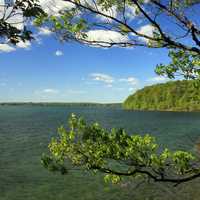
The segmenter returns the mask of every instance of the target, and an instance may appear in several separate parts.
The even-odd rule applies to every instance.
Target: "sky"
[[[167,55],[167,51],[163,49],[149,49],[141,47],[129,48],[113,48],[109,49],[93,47],[81,44],[68,42],[62,43],[57,40],[47,29],[39,29],[37,40],[33,42],[21,43],[16,47],[8,46],[0,46],[0,102],[87,102],[110,103],[123,102],[128,96],[144,86],[167,81],[165,77],[158,77],[154,72],[155,66],[160,63],[166,63],[170,60]]]

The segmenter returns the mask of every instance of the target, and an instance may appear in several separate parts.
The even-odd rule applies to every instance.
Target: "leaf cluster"
[[[104,174],[104,178],[106,182],[110,181],[113,183],[117,183],[127,177],[134,179],[139,177],[145,179],[153,179],[154,181],[158,181],[178,183],[185,180],[187,176],[196,174],[199,170],[194,167],[195,158],[191,153],[183,151],[177,151],[173,152],[167,149],[162,150],[156,142],[154,138],[148,134],[143,136],[137,135],[129,135],[122,129],[113,129],[109,131],[103,128],[97,123],[87,124],[83,118],[78,118],[76,115],[72,114],[68,123],[70,129],[67,129],[62,126],[58,129],[59,138],[53,138],[49,146],[49,155],[44,155],[42,158],[43,165],[48,169],[55,171],[61,171],[62,174],[74,169],[86,170],[96,172],[100,172]]]
[[[14,5],[5,5],[4,13],[2,13],[3,17],[0,20],[0,38],[2,43],[8,42],[15,45],[22,40],[23,42],[32,40],[33,38],[31,29],[26,24],[27,20],[33,19],[42,16],[46,15],[45,13],[39,4],[38,0],[26,0],[20,1],[22,0],[17,0],[12,4]],[[22,18],[20,19],[22,20],[11,23],[10,21],[12,21],[15,17]],[[24,28],[18,28],[22,26]]]

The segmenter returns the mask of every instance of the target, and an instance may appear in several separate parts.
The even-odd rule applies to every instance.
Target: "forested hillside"
[[[200,88],[196,86],[195,82],[190,80],[190,81],[185,80],[183,81],[173,81],[161,84],[157,84],[155,85],[144,87],[143,89],[139,90],[135,93],[127,98],[122,106],[126,109],[135,110],[149,110],[172,111],[200,111]]]

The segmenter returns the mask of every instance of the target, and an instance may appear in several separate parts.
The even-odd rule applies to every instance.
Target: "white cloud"
[[[167,77],[159,76],[154,77],[150,78],[146,81],[154,83],[160,83],[158,82],[162,83],[160,82],[165,82],[169,80]]]
[[[17,43],[16,47],[17,45],[18,48],[29,49],[31,45],[30,41],[25,41],[27,42],[19,41],[21,42]]]
[[[139,88],[139,80],[137,78],[133,77],[129,77],[127,78],[123,78],[119,79],[119,82],[123,82],[128,84],[129,88],[128,87],[128,91],[133,93],[135,91]]]
[[[51,94],[55,94],[59,93],[59,91],[55,89],[49,88],[48,89],[44,89],[43,92],[46,93]]]
[[[153,32],[155,31],[155,27],[151,26],[153,25],[148,24],[146,25],[145,25],[139,28],[137,31],[138,32],[142,34],[146,35],[150,37],[153,37]],[[145,42],[146,42],[149,40],[143,37],[139,37],[140,39],[141,40]]]
[[[128,37],[123,35],[118,32],[107,30],[91,30],[87,32],[86,33],[87,37],[86,39],[90,42],[95,44],[95,42],[99,42],[97,43],[106,47],[110,45],[105,43],[120,43],[127,42],[129,40]]]
[[[51,88],[45,88],[47,89],[40,90],[36,90],[34,93],[38,95],[54,95],[59,93],[59,90]]]
[[[20,42],[16,44],[16,46],[11,45],[7,44],[0,44],[0,52],[4,52],[7,53],[11,52],[16,51],[17,48],[29,49],[31,45],[30,41],[25,41],[27,42],[20,41]]]
[[[114,90],[123,91],[121,90],[127,91],[127,90],[132,92],[137,90],[140,86],[140,83],[138,79],[134,77],[120,78],[117,79],[115,76],[115,78],[107,74],[99,73],[93,73],[89,75],[91,77],[93,81],[97,81],[105,83],[105,86],[108,88],[112,88]]]
[[[112,90],[124,91],[128,91],[132,93],[144,86],[147,86],[154,83],[160,83],[169,81],[170,80],[166,77],[164,77],[156,76],[148,79],[142,83],[138,78],[132,76],[123,78],[125,77],[120,78],[114,77],[107,74],[101,73],[93,73],[89,75],[93,81],[101,82],[104,83],[107,88],[112,88]],[[91,82],[85,82],[88,84]]]
[[[53,33],[47,28],[49,27],[40,27],[39,29],[39,33],[37,34],[42,35],[50,35]]]
[[[127,77],[129,78],[123,78],[118,80],[121,82],[125,82],[132,86],[137,86],[139,84],[139,80],[137,78],[131,77]]]
[[[92,73],[91,75],[90,73],[90,77],[93,79],[91,80],[103,82],[109,85],[110,85],[114,82],[114,78],[111,76],[106,74],[98,73]]]
[[[64,54],[61,50],[57,50],[55,53],[56,56],[63,56]]]
[[[44,10],[44,11],[50,15],[59,15],[59,11],[63,10],[64,9],[70,9],[74,7],[75,7],[73,3],[72,5],[72,3],[61,0],[40,0],[40,4]]]
[[[24,22],[22,12],[21,10],[17,10],[14,15],[13,13],[11,16],[11,12],[13,12],[13,7],[6,7],[2,6],[5,5],[5,1],[1,0],[0,1],[0,19],[2,19],[4,17],[6,20],[7,18],[6,22],[12,24],[12,26],[13,26],[21,30],[22,28],[23,30],[24,25],[23,20]]]
[[[153,31],[156,29],[151,25],[147,24],[148,25],[145,25],[139,28],[138,32],[143,34],[152,36],[153,35]]]
[[[17,49],[12,46],[7,44],[0,44],[0,52],[4,52],[8,53],[16,50]]]

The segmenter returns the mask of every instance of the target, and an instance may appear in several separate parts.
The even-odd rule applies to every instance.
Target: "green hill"
[[[183,81],[173,81],[161,84],[158,84],[150,86],[144,87],[143,89],[139,90],[135,93],[127,98],[123,104],[124,109],[135,110],[149,110],[172,111],[200,111],[200,88],[195,86],[194,81],[189,81],[185,80]]]

